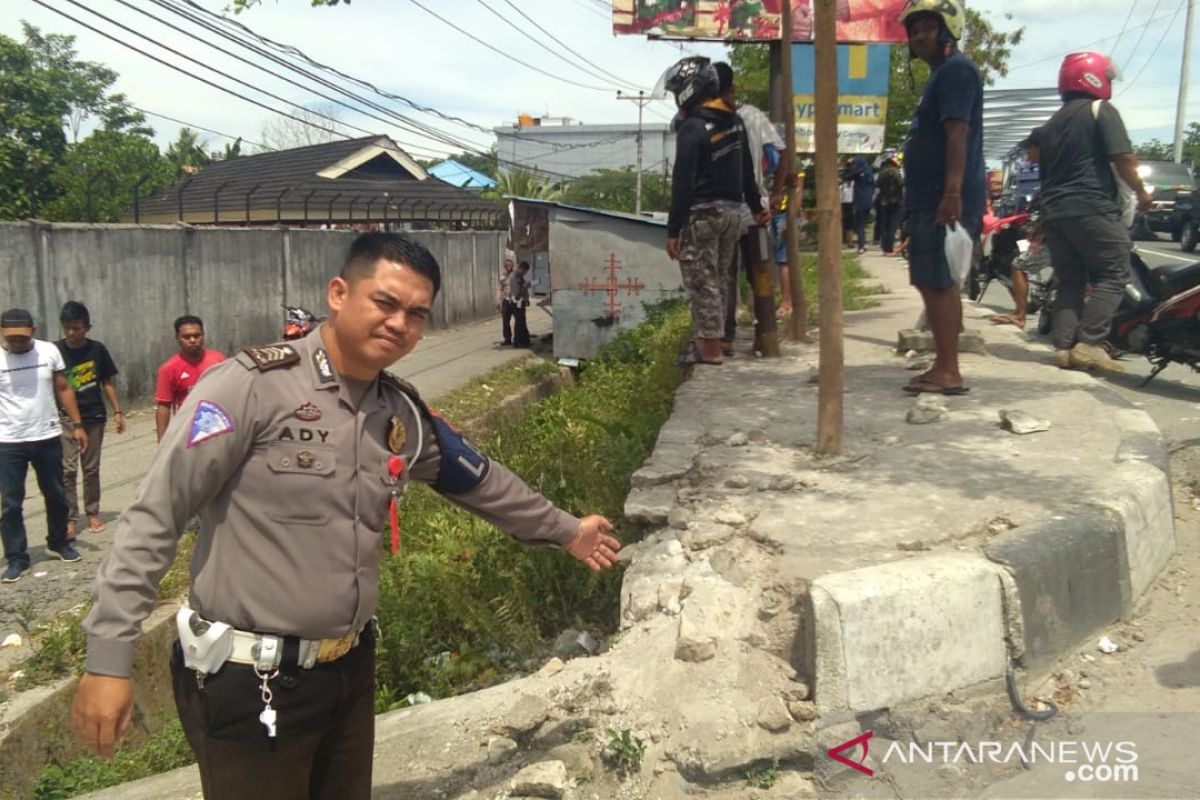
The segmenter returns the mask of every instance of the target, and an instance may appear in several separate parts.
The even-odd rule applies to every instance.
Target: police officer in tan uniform
[[[422,482],[526,544],[557,545],[595,571],[613,566],[619,546],[603,516],[576,517],[558,509],[501,465],[489,459],[423,405],[415,390],[382,370],[411,351],[422,335],[440,284],[439,265],[425,248],[400,234],[367,233],[355,240],[341,273],[328,284],[329,318],[314,334],[295,342],[251,349],[208,371],[175,415],[136,500],[119,519],[114,544],[96,575],[94,607],[84,623],[88,639],[87,665],[71,711],[72,725],[90,749],[107,757],[131,724],[134,701],[129,677],[135,643],[188,520],[198,513],[200,529],[192,562],[189,604],[178,613],[180,640],[171,659],[176,702],[187,738],[196,753],[206,798],[369,798],[374,734],[372,617],[377,605],[381,531],[387,527],[390,506],[412,479]]]

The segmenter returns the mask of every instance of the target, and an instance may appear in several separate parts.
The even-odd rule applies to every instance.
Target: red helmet
[[[1060,96],[1070,92],[1082,93],[1101,100],[1110,100],[1112,96],[1112,81],[1118,79],[1120,75],[1118,68],[1107,56],[1096,52],[1080,52],[1071,54],[1065,57],[1060,68],[1058,87]]]

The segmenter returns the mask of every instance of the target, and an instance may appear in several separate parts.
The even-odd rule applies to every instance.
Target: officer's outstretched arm
[[[558,545],[594,570],[612,566],[621,543],[607,534],[613,529],[611,523],[603,517],[595,515],[580,519],[556,507],[548,499],[528,486],[512,471],[488,457],[437,415],[422,416],[422,452],[413,468],[412,477],[429,484],[444,497],[498,527],[517,540],[529,545]]]

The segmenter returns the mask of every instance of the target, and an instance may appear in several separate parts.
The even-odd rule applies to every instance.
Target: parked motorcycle
[[[983,297],[991,281],[998,281],[1011,291],[1011,271],[1013,263],[1022,251],[1021,242],[1028,243],[1031,214],[1028,209],[1003,217],[995,217],[989,213],[984,216],[979,257],[973,261],[966,283],[968,297],[977,302]],[[1030,307],[1029,311],[1033,314],[1037,309]]]
[[[1134,250],[1131,254],[1131,276],[1108,338],[1108,343],[1115,354],[1132,353],[1145,356],[1154,366],[1144,386],[1172,363],[1185,364],[1200,372],[1200,261],[1189,264],[1178,264],[1149,268]]]
[[[324,317],[317,316],[303,307],[283,305],[285,312],[285,321],[283,331],[283,340],[298,340],[308,335]]]

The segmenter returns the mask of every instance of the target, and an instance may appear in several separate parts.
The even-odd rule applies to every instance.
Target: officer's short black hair
[[[440,291],[440,268],[434,256],[425,247],[409,237],[394,233],[369,232],[360,235],[353,242],[339,275],[342,279],[351,284],[360,279],[373,276],[380,260],[405,265],[432,283],[434,297]]]
[[[715,62],[713,66],[717,73],[718,77],[718,91],[721,96],[725,94],[734,86],[734,72],[731,66],[725,62]]]
[[[82,302],[70,300],[66,302],[62,307],[60,313],[60,324],[72,323],[79,322],[90,327],[91,323],[89,310]]]
[[[200,327],[203,332],[204,328],[204,323],[200,317],[193,315],[183,315],[174,320],[174,328],[177,335],[179,334],[181,328],[185,325],[196,325]]]

